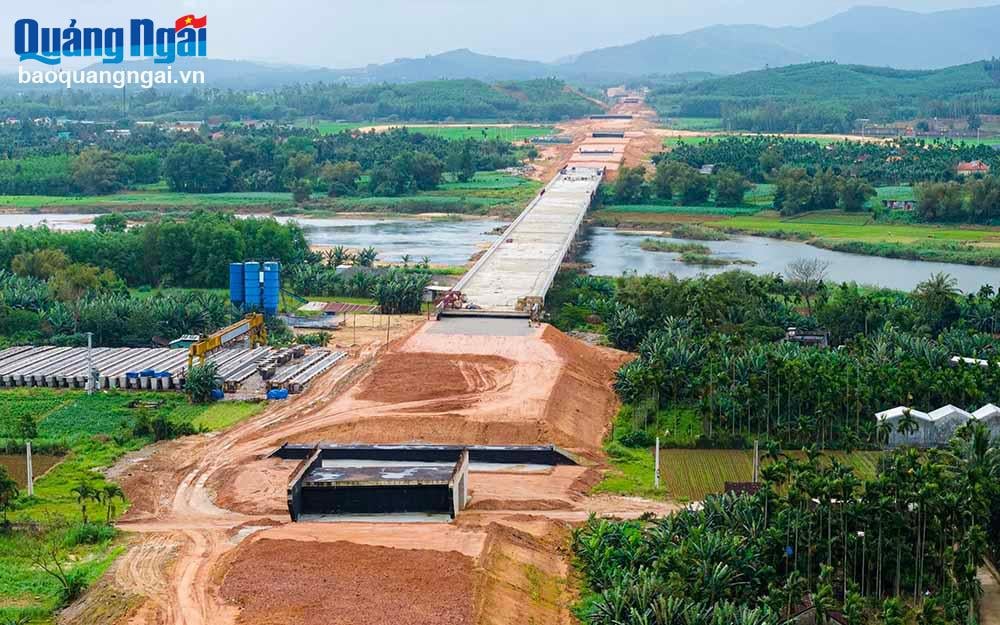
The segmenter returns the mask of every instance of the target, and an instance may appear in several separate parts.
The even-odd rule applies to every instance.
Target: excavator
[[[236,341],[248,340],[251,348],[267,344],[267,334],[264,315],[257,313],[251,313],[241,320],[223,328],[205,337],[189,347],[188,360],[188,369],[192,367],[196,359],[199,365],[204,365],[207,355],[213,351]]]

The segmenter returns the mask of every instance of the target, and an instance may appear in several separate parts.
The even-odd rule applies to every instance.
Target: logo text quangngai
[[[41,26],[37,20],[28,18],[17,20],[14,25],[14,48],[20,61],[35,61],[50,65],[59,65],[64,58],[99,58],[106,64],[121,63],[127,58],[152,58],[157,64],[169,64],[186,57],[205,57],[207,53],[207,16],[187,15],[177,19],[172,27],[157,27],[152,19],[131,19],[127,27],[77,27],[77,19],[71,19],[66,27]]]

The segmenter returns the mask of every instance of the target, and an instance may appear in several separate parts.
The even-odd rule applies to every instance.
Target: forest
[[[31,122],[0,127],[0,138],[6,138],[6,159],[0,159],[0,195],[103,195],[163,180],[172,191],[199,193],[273,191],[291,191],[299,203],[318,191],[333,196],[356,195],[398,196],[437,187],[446,171],[462,182],[469,179],[479,170],[493,170],[518,164],[520,156],[512,144],[501,140],[466,139],[458,142],[401,129],[363,133],[344,132],[323,136],[313,130],[290,127],[228,129],[213,139],[207,133],[169,132],[155,128],[138,128],[127,137],[117,138],[79,126],[61,138],[54,128],[41,127]]]
[[[883,455],[875,478],[861,479],[837,460],[811,448],[801,461],[783,453],[776,445],[769,447],[759,490],[753,494],[708,496],[703,502],[666,517],[624,521],[592,518],[573,534],[573,549],[585,586],[577,612],[587,625],[638,623],[661,625],[777,625],[801,614],[819,624],[837,622],[852,625],[963,625],[975,623],[981,589],[976,570],[1000,542],[1000,450],[980,423],[960,429],[947,448],[923,453],[910,448]]]
[[[419,313],[423,289],[431,278],[426,259],[398,268],[373,268],[378,253],[373,247],[353,252],[340,246],[323,255],[310,251],[300,227],[293,222],[280,224],[272,218],[240,218],[216,212],[198,211],[186,220],[165,219],[125,229],[124,220],[111,216],[99,218],[96,231],[56,232],[44,227],[0,231],[0,345],[36,343],[75,345],[85,342],[83,332],[93,332],[98,346],[149,346],[153,337],[174,337],[187,333],[207,333],[229,323],[243,314],[231,306],[224,294],[199,289],[223,288],[228,282],[228,264],[250,258],[281,261],[287,286],[301,295],[361,297],[374,300],[385,314]],[[360,269],[342,278],[335,268],[349,263]],[[159,288],[173,288],[174,292],[154,293]]]
[[[680,145],[658,156],[656,160],[678,160],[696,167],[707,164],[733,169],[756,183],[764,182],[783,167],[803,168],[810,176],[824,170],[830,170],[837,174],[856,176],[875,186],[952,180],[956,178],[955,167],[959,162],[980,160],[994,167],[1000,166],[1000,153],[985,145],[905,139],[890,142],[866,143],[855,141],[842,141],[826,145],[813,141],[764,135],[749,136],[726,136],[708,139],[703,142]]]
[[[812,63],[767,69],[688,83],[658,85],[651,94],[650,102],[662,116],[721,118],[723,128],[759,132],[794,132],[847,133],[854,131],[858,119],[864,119],[879,123],[943,117],[951,118],[1000,113],[1000,87],[995,78],[994,63],[986,61],[936,70],[920,71],[824,63]]]
[[[183,91],[149,89],[137,90],[127,97],[126,115],[133,119],[204,119],[211,116],[219,116],[229,120],[256,119],[287,121],[309,116],[354,121],[430,121],[465,120],[554,121],[575,118],[598,112],[599,107],[570,89],[561,81],[552,78],[524,81],[509,81],[491,84],[475,80],[445,80],[398,84],[355,86],[320,83],[294,85],[268,91],[241,91],[209,88]],[[0,91],[0,117],[28,118],[49,117],[117,121],[123,118],[121,94],[113,91],[80,89],[32,92],[29,99],[16,92]]]
[[[1000,352],[1000,297],[991,286],[962,296],[947,275],[935,274],[911,293],[825,282],[823,265],[794,260],[784,276],[759,276],[737,271],[691,279],[628,276],[617,278],[562,275],[552,296],[554,324],[565,330],[603,331],[612,346],[638,354],[618,371],[614,385],[623,403],[650,417],[653,427],[671,427],[658,421],[658,415],[692,410],[700,419],[700,434],[685,444],[701,447],[744,447],[756,438],[774,440],[793,448],[808,445],[843,449],[880,448],[887,433],[875,423],[874,413],[900,405],[932,408],[950,404],[973,410],[999,398],[1000,366],[952,366],[949,359],[955,355],[996,361]],[[828,333],[831,348],[805,346],[785,339],[787,327]],[[652,439],[642,434],[633,443],[644,447]]]

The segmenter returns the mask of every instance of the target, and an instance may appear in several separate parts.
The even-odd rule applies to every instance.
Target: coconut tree
[[[88,502],[93,501],[98,502],[100,497],[99,491],[87,482],[80,482],[70,490],[76,496],[76,500],[81,509],[82,524],[88,524],[88,517],[87,506]]]
[[[124,492],[117,484],[111,483],[106,483],[98,494],[106,507],[106,524],[110,525],[112,518],[116,512],[115,505],[115,500],[117,499],[124,503],[126,498]]]

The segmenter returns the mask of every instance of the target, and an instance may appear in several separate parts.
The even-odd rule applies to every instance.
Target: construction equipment
[[[267,334],[264,316],[259,313],[251,313],[241,320],[217,331],[190,346],[188,356],[188,369],[192,367],[196,358],[199,365],[203,365],[208,354],[217,349],[236,341],[247,340],[251,348],[266,345],[267,341]]]

